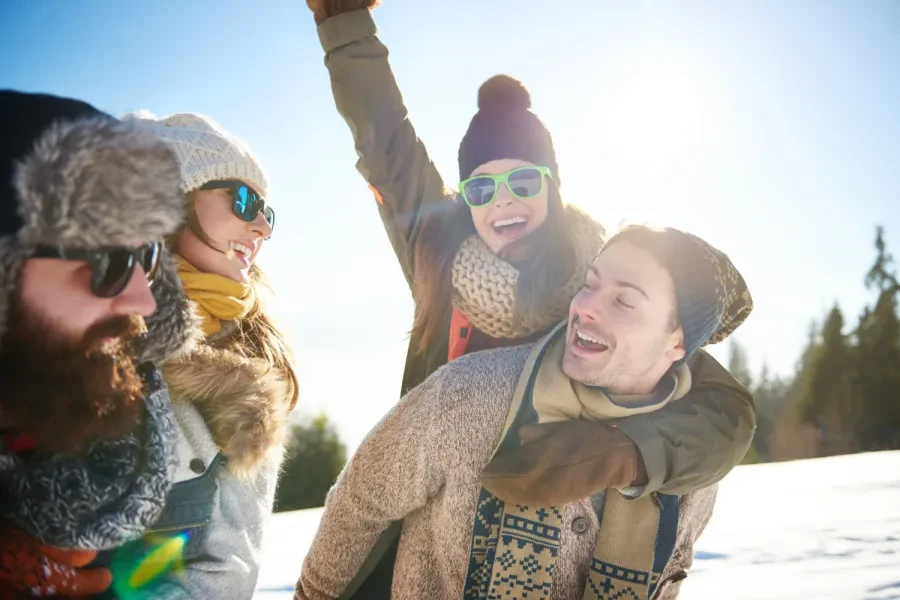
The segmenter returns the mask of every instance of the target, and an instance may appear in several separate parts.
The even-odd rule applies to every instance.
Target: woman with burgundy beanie
[[[317,23],[337,109],[351,127],[359,159],[357,166],[374,194],[384,226],[414,297],[415,315],[401,391],[402,396],[447,362],[473,351],[534,342],[567,317],[568,309],[605,237],[604,229],[587,214],[561,201],[559,171],[551,135],[531,109],[530,95],[520,82],[503,74],[491,78],[478,89],[478,109],[459,147],[459,185],[450,193],[412,126],[370,11],[378,0],[306,0]],[[636,496],[654,492],[685,493],[716,483],[741,461],[753,437],[755,418],[752,397],[720,364],[702,350],[689,361],[693,385],[688,396],[658,412],[621,419],[612,425],[574,421],[547,425],[539,452],[529,451],[523,469],[546,470],[566,462],[565,448],[575,440],[602,453],[625,439],[633,446],[637,477],[630,483]],[[356,581],[342,597],[389,598],[392,560],[400,524],[395,524],[376,548],[387,549],[366,581]],[[594,471],[573,474],[572,493],[581,499],[613,485]],[[509,490],[504,500],[517,502],[516,491]],[[596,470],[596,462],[583,468]]]

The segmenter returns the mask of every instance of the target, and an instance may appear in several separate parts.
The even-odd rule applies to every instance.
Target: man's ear
[[[665,353],[667,359],[672,361],[673,363],[680,360],[685,357],[686,353],[683,330],[680,325],[676,330],[671,333],[667,344],[667,348]]]

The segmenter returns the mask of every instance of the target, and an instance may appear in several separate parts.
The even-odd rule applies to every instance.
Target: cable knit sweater
[[[405,519],[396,564],[392,598],[396,600],[461,598],[468,565],[473,520],[480,487],[479,477],[499,440],[516,385],[532,349],[527,346],[471,354],[448,364],[403,398],[368,435],[329,493],[319,530],[305,560],[295,596],[298,600],[316,600],[338,598],[365,562],[380,534],[395,520]],[[555,599],[581,599],[600,522],[589,498],[564,506],[564,525],[551,596]],[[674,599],[684,573],[692,562],[693,545],[711,516],[717,487],[713,486],[682,497],[676,548],[663,573],[663,582],[656,598]],[[576,519],[587,519],[589,528],[571,526]]]

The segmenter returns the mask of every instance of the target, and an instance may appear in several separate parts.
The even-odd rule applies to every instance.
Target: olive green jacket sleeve
[[[700,350],[689,361],[693,384],[688,395],[658,411],[624,418],[616,422],[617,426],[636,443],[647,471],[648,483],[633,496],[644,495],[654,492],[677,495],[693,492],[719,481],[741,462],[749,448],[756,428],[756,416],[752,395],[728,371],[706,352]]]
[[[422,228],[422,215],[446,198],[444,182],[409,120],[407,110],[388,62],[388,50],[376,36],[377,28],[369,10],[358,10],[341,14],[326,20],[318,28],[319,38],[326,54],[325,63],[329,72],[336,108],[351,129],[358,157],[357,169],[375,192],[381,218],[408,283],[412,282],[414,261],[410,253]]]

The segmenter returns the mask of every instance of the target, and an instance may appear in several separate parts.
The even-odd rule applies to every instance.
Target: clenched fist
[[[309,8],[313,13],[316,24],[320,24],[327,19],[340,14],[357,10],[368,9],[373,9],[381,3],[381,0],[307,0],[307,4]]]

